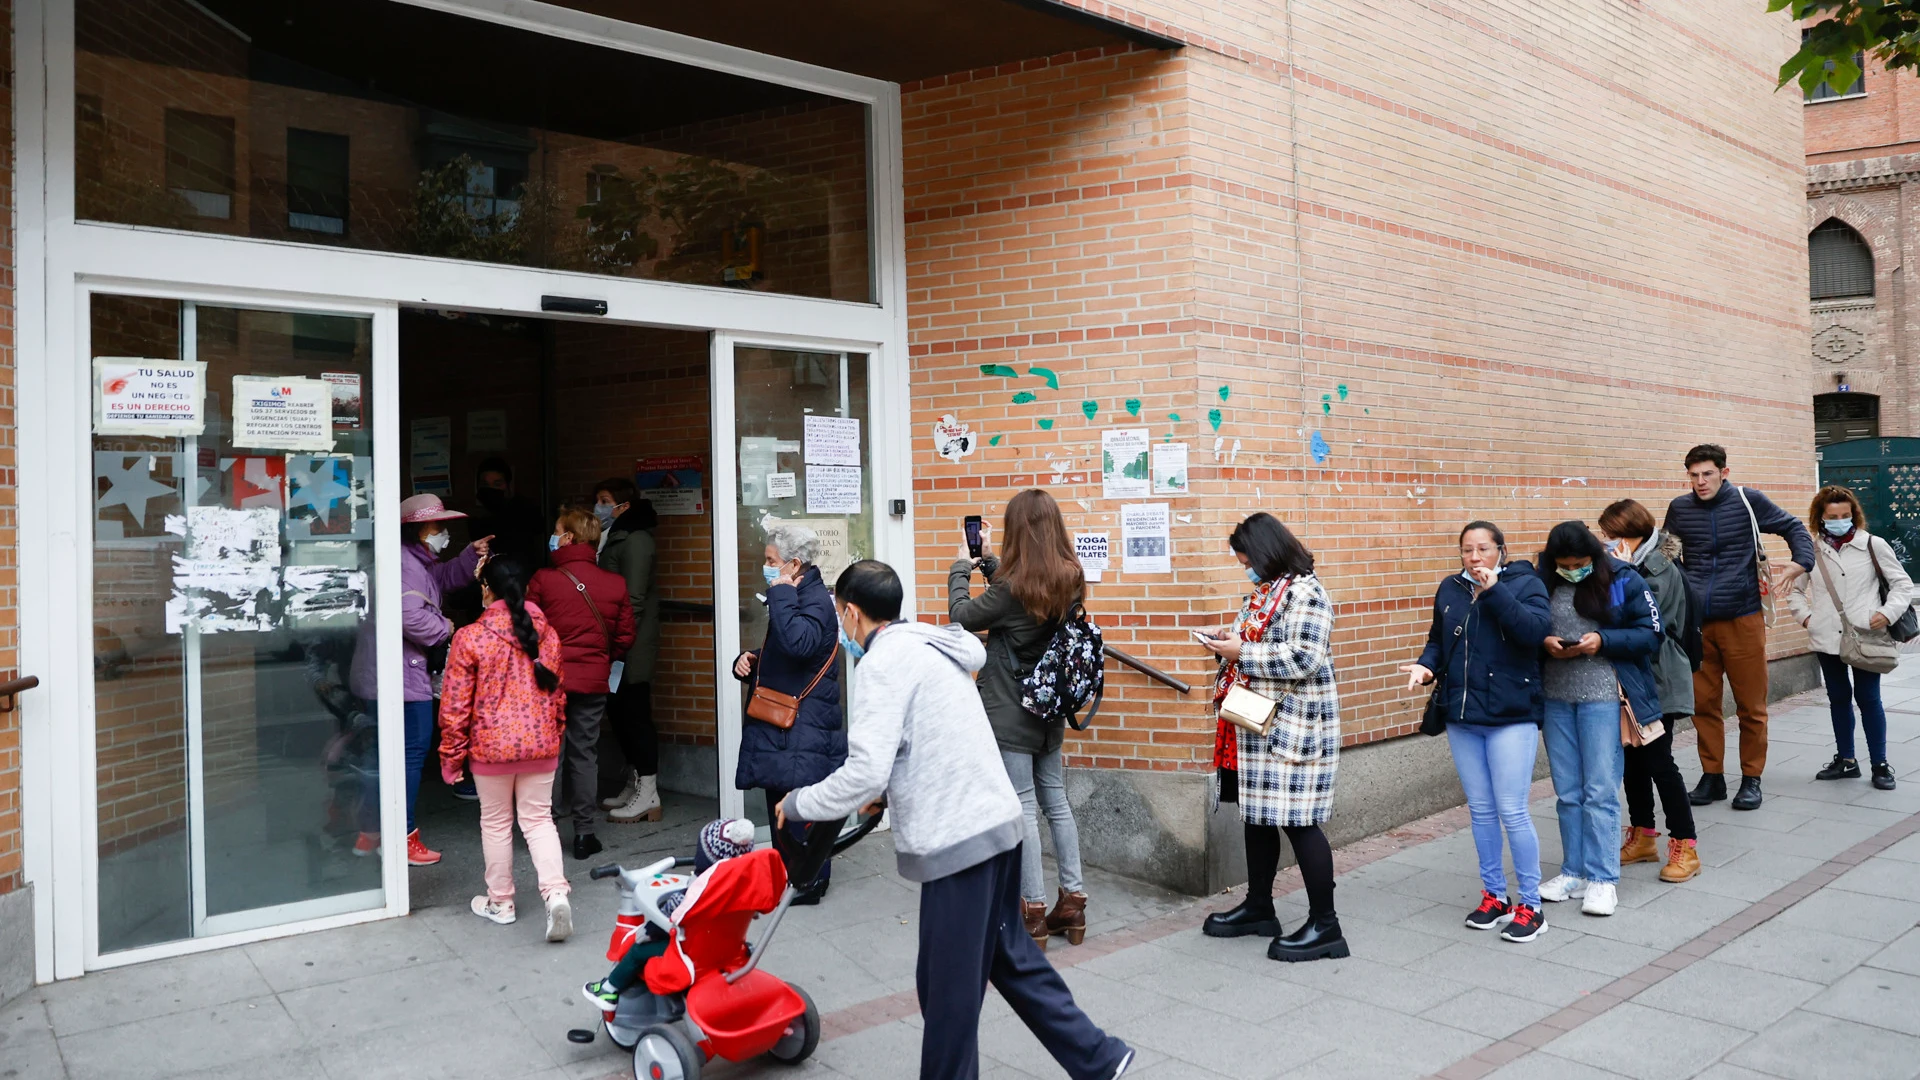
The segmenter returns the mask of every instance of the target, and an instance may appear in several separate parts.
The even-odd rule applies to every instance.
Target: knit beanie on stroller
[[[709,823],[700,831],[695,863],[696,873],[702,873],[719,861],[745,854],[753,849],[755,837],[755,827],[751,821],[740,819],[719,819]]]

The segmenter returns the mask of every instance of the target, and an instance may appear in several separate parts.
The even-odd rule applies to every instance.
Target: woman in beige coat
[[[1822,781],[1861,777],[1861,771],[1855,755],[1853,702],[1857,702],[1870,756],[1873,786],[1882,790],[1893,790],[1896,780],[1886,757],[1886,718],[1880,695],[1880,674],[1851,668],[1840,659],[1842,623],[1832,595],[1837,594],[1849,622],[1865,633],[1882,634],[1905,614],[1913,598],[1913,584],[1888,542],[1866,532],[1863,508],[1848,488],[1832,486],[1822,488],[1813,499],[1807,520],[1815,526],[1817,556],[1814,570],[1797,579],[1788,601],[1795,620],[1807,629],[1826,684],[1836,744],[1836,757],[1815,776]]]

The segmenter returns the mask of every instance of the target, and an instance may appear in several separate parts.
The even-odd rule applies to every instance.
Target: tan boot
[[[1023,914],[1025,929],[1043,951],[1047,947],[1049,935],[1047,924],[1047,909],[1043,901],[1023,901]]]
[[[1658,862],[1659,858],[1656,840],[1659,835],[1657,831],[1629,826],[1620,851],[1620,862],[1623,866],[1643,862]]]
[[[1084,892],[1068,892],[1061,888],[1054,910],[1045,916],[1045,927],[1050,934],[1066,936],[1071,945],[1078,945],[1083,942],[1086,930],[1085,911],[1087,896]]]
[[[1660,880],[1671,883],[1678,883],[1687,881],[1697,876],[1702,867],[1693,841],[1670,838],[1668,848],[1668,861],[1659,874]]]

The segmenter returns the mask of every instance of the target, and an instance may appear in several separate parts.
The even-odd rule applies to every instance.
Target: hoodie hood
[[[1650,557],[1657,552],[1671,560],[1678,557],[1679,541],[1657,527],[1634,551],[1627,561],[1634,567],[1644,566]]]
[[[875,637],[876,642],[898,643],[904,646],[922,642],[931,646],[970,674],[976,673],[984,666],[986,658],[985,648],[979,638],[955,624],[939,625],[909,620],[893,624]]]
[[[657,513],[651,503],[643,498],[638,498],[627,511],[615,520],[608,531],[613,532],[630,532],[651,530],[657,527],[658,521]]]

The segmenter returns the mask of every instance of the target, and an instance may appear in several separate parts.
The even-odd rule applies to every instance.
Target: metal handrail
[[[1103,648],[1106,655],[1183,695],[1191,692],[1191,685],[1108,644]]]
[[[25,676],[0,682],[0,712],[12,711],[15,706],[15,694],[37,687],[40,683],[38,676]]]

